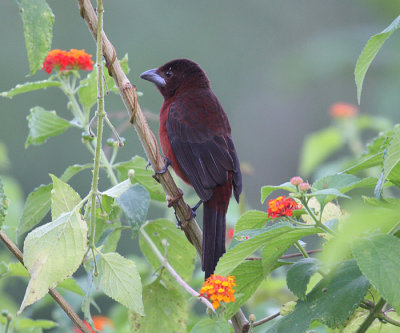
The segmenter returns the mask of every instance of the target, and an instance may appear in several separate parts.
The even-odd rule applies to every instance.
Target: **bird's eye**
[[[168,78],[172,76],[172,71],[169,70],[165,72],[165,76]]]

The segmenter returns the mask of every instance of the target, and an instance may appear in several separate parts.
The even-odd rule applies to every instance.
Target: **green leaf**
[[[361,273],[354,260],[350,260],[341,263],[318,283],[306,297],[305,301],[299,300],[293,312],[279,320],[265,332],[271,333],[276,332],[295,333],[304,332],[310,325],[313,319],[326,324],[329,328],[337,328],[343,325],[361,302],[369,287],[369,282]]]
[[[6,214],[7,216],[8,205],[8,201],[6,196],[4,192],[4,187],[1,178],[0,179],[0,230],[5,220]]]
[[[135,236],[142,225],[145,221],[150,203],[150,197],[148,191],[142,186],[138,184],[131,186],[129,179],[127,181],[131,187],[120,195],[116,200],[124,212],[127,217],[132,229]]]
[[[80,84],[81,84],[78,90],[78,96],[80,104],[85,108],[85,112],[89,112],[92,106],[96,104],[97,100],[97,75],[96,71],[91,71],[85,79],[81,80]],[[113,77],[109,76],[108,71],[104,64],[103,70],[106,83],[108,90],[118,94],[118,90],[114,82]],[[121,66],[125,74],[129,74],[128,59],[127,53],[120,61]]]
[[[76,271],[81,263],[86,250],[87,240],[87,225],[80,215],[76,213],[72,214],[66,213],[61,215],[54,221],[46,224],[35,229],[26,236],[24,244],[24,263],[28,270],[31,277],[20,310],[21,313],[25,307],[35,302],[44,296],[47,292],[49,288],[54,288],[57,284],[65,279]]]
[[[176,224],[166,219],[159,219],[148,222],[142,227],[163,255],[166,247],[167,254],[166,256],[169,263],[182,278],[186,281],[190,281],[193,272],[196,255],[195,249],[189,242],[182,231],[176,228]],[[140,235],[139,243],[142,252],[154,269],[158,269],[161,265],[159,260],[152,251],[145,239]],[[176,285],[176,281],[166,272],[162,276],[163,279],[169,281],[174,285]],[[166,246],[166,241],[168,245]]]
[[[192,328],[190,332],[191,333],[205,333],[203,332],[212,333],[230,333],[231,331],[231,327],[227,321],[222,319],[215,318],[215,319],[208,318],[204,318],[197,322]]]
[[[24,209],[18,227],[17,234],[21,235],[26,232],[29,231],[39,223],[43,219],[50,209],[51,205],[51,191],[53,187],[52,183],[47,185],[42,185],[31,192],[28,197],[25,203]]]
[[[357,93],[358,103],[360,103],[363,82],[366,73],[371,63],[382,46],[384,42],[388,39],[393,32],[399,28],[400,24],[400,16],[398,16],[389,26],[380,33],[371,37],[364,48],[357,62],[354,73],[355,77],[355,81],[357,86]]]
[[[112,231],[105,239],[104,243],[103,250],[104,253],[111,252],[115,252],[119,241],[121,236],[121,231],[126,227],[120,227],[113,230]]]
[[[359,209],[352,212],[341,224],[337,235],[325,244],[323,254],[323,261],[330,263],[335,263],[341,260],[351,257],[351,247],[362,235],[371,234],[378,232],[383,233],[389,232],[398,222],[399,210],[398,206],[393,208],[381,207],[371,207],[362,205]]]
[[[80,203],[81,199],[78,193],[75,192],[71,186],[65,183],[55,176],[54,175],[50,175],[52,179],[53,183],[53,188],[51,191],[51,206],[52,216],[53,220],[57,219],[61,214],[66,212],[70,212]]]
[[[309,282],[312,275],[317,272],[320,267],[320,261],[314,258],[305,258],[298,261],[292,265],[289,269],[287,273],[286,279],[288,288],[299,298],[305,300],[305,294],[307,290],[307,286]]]
[[[329,127],[322,130],[311,134],[307,136],[304,142],[301,154],[300,161],[299,173],[306,177],[310,176],[314,169],[318,166],[324,161],[333,153],[342,147],[345,141],[343,136],[338,128],[334,127]]]
[[[58,284],[57,288],[61,288],[69,291],[81,296],[84,296],[85,294],[84,292],[77,282],[72,278],[68,278]]]
[[[50,8],[45,0],[17,0],[24,28],[24,32],[27,52],[30,65],[30,75],[33,75],[37,70],[41,69],[43,63],[51,47],[52,37],[52,28],[54,21],[54,16]]]
[[[366,155],[360,159],[357,163],[347,168],[343,171],[341,172],[349,174],[354,174],[366,169],[376,166],[381,165],[383,161],[383,152],[379,152],[371,155]]]
[[[187,301],[176,289],[169,289],[162,285],[158,279],[156,281],[145,287],[143,291],[144,309],[146,315],[145,317],[141,317],[136,314],[130,315],[130,323],[132,328],[131,332],[167,332],[186,333],[186,322],[188,318],[187,305]]]
[[[53,81],[51,77],[50,79],[46,80],[31,82],[27,82],[23,84],[19,84],[10,90],[9,91],[0,93],[0,96],[10,98],[10,99],[17,95],[28,92],[37,90],[46,89],[46,88],[55,86],[60,87],[61,83],[57,81]]]
[[[93,163],[89,164],[85,164],[83,165],[75,164],[73,165],[68,167],[61,176],[60,179],[65,182],[69,181],[71,178],[79,172],[93,167]]]
[[[8,263],[8,269],[7,276],[11,276],[28,277],[29,279],[29,274],[26,268],[19,262]]]
[[[383,173],[383,183],[388,179],[389,180],[398,186],[400,186],[400,127],[396,127],[391,141],[390,142],[385,155],[384,154]]]
[[[400,239],[391,235],[379,234],[360,239],[353,247],[353,253],[359,267],[362,272],[388,303],[400,314],[400,291],[399,287],[400,283]]]
[[[245,230],[262,228],[267,222],[268,216],[266,212],[256,210],[252,210],[244,213],[238,220],[235,225],[235,233]]]
[[[264,271],[264,276],[268,275],[276,265],[278,259],[297,241],[303,237],[321,232],[322,230],[318,228],[311,228],[297,227],[290,231],[289,233],[281,234],[267,242],[262,251],[262,263]]]
[[[337,197],[341,197],[350,198],[343,194],[357,188],[368,187],[373,188],[376,184],[376,179],[372,177],[364,178],[360,178],[356,176],[348,174],[337,174],[323,177],[314,182],[312,186],[312,195],[318,196],[317,198],[319,202],[323,205]]]
[[[100,256],[99,264],[100,272],[100,285],[105,294],[117,301],[131,310],[141,315],[144,315],[144,309],[142,301],[142,290],[141,279],[135,264],[134,262],[123,257],[117,253],[109,252],[111,253],[105,253]]]
[[[273,186],[269,185],[270,186],[263,186],[261,189],[261,203],[263,204],[266,198],[273,192],[279,190],[284,190],[290,192],[296,192],[296,187],[289,182],[287,182],[277,186]]]
[[[28,120],[29,134],[25,144],[26,149],[30,144],[39,145],[46,141],[50,137],[58,135],[62,133],[71,126],[70,122],[58,116],[55,111],[48,111],[38,106],[31,109],[30,113],[27,117]]]
[[[146,188],[150,195],[151,199],[164,202],[165,200],[165,194],[163,190],[161,185],[152,177],[154,173],[151,168],[146,169],[147,161],[139,156],[135,156],[132,160],[114,165],[118,173],[119,180],[122,181],[127,179],[129,170],[132,169],[136,172],[132,180],[132,183],[138,183]]]
[[[231,318],[239,309],[254,293],[264,278],[262,264],[260,260],[255,260],[251,261],[246,261],[241,264],[233,270],[231,275],[235,276],[235,281],[237,285],[234,289],[235,291],[234,298],[235,296],[235,302],[227,303],[226,306],[227,309],[225,314],[225,318]]]
[[[240,243],[225,253],[220,259],[214,273],[225,276],[229,274],[250,255],[263,246],[274,240],[280,239],[282,241],[294,238],[316,233],[322,231],[317,228],[296,228],[288,223],[281,223],[265,228],[262,233]],[[293,236],[289,234],[293,232]]]
[[[131,182],[128,178],[127,180],[121,182],[109,189],[101,193],[104,195],[106,195],[113,198],[118,198],[126,191],[132,186]]]
[[[55,327],[59,325],[56,322],[48,320],[34,320],[27,318],[20,318],[17,322],[17,329],[20,330],[33,328],[37,328],[50,329]]]

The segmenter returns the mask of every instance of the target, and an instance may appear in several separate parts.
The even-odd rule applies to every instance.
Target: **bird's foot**
[[[167,173],[168,168],[171,164],[168,158],[164,156],[161,157],[163,158],[165,163],[161,170],[155,171],[155,174],[153,176],[154,179],[159,182],[159,178],[158,180],[159,175],[164,174],[166,171]],[[150,161],[149,163],[146,167],[146,170],[150,164]]]
[[[196,215],[196,210],[200,207],[203,202],[201,199],[195,206],[191,208],[193,217],[197,216]]]

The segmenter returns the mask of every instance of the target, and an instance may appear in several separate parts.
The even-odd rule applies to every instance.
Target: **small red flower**
[[[234,276],[230,276],[226,277],[213,274],[203,283],[203,287],[200,290],[200,296],[204,297],[212,301],[212,304],[215,310],[220,306],[220,302],[224,302],[226,303],[231,302],[235,302],[234,294],[235,290],[232,288],[236,285]]]
[[[285,196],[280,196],[275,199],[271,200],[268,201],[268,217],[276,218],[279,217],[288,216],[292,216],[293,214],[293,210],[299,209],[302,207],[290,198],[286,198]]]
[[[111,320],[108,318],[104,316],[93,316],[92,318],[94,326],[95,329],[101,332],[101,331],[107,327],[114,327],[114,326]],[[92,330],[89,324],[85,321],[84,320],[85,325],[89,328],[90,331],[94,333],[95,331]],[[74,327],[74,332],[77,333],[82,333],[81,330],[76,327]]]
[[[358,107],[352,104],[344,103],[336,103],[330,106],[330,115],[334,118],[351,118],[356,116],[359,112],[359,111]]]
[[[53,69],[57,71],[76,70],[85,70],[89,71],[93,69],[93,61],[91,58],[92,56],[88,54],[83,50],[72,49],[68,52],[63,50],[56,49],[49,52],[43,64],[42,70],[45,70],[49,75]]]
[[[226,237],[228,241],[231,241],[233,237],[234,233],[234,228],[228,228],[227,230],[227,234],[226,236],[228,237]]]

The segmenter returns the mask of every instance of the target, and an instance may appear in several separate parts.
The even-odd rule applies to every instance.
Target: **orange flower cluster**
[[[358,107],[352,104],[344,103],[340,102],[332,105],[331,106],[329,111],[331,116],[334,118],[351,118],[356,116],[359,112],[359,111]]]
[[[42,70],[45,70],[49,75],[53,69],[57,71],[76,70],[85,70],[89,71],[93,69],[93,61],[91,58],[92,56],[86,53],[85,50],[80,50],[72,49],[68,51],[56,49],[49,52],[43,64]]]
[[[288,216],[292,216],[293,214],[293,210],[300,209],[301,205],[297,204],[295,201],[290,198],[286,198],[285,196],[280,196],[275,199],[271,200],[268,201],[268,217],[277,218],[277,217]]]
[[[231,289],[236,285],[234,276],[230,276],[226,277],[213,274],[203,283],[203,287],[200,290],[200,296],[207,298],[212,302],[214,309],[216,309],[220,306],[220,302],[224,302],[226,303],[231,302],[235,302],[234,294],[235,290]]]
[[[107,327],[114,327],[114,326],[111,320],[108,318],[104,316],[93,316],[92,318],[94,326],[94,328],[100,332]],[[90,331],[94,333],[94,332],[90,326],[85,320],[84,322],[86,326],[87,326]],[[74,327],[74,332],[77,333],[82,333],[82,331],[76,327]]]

